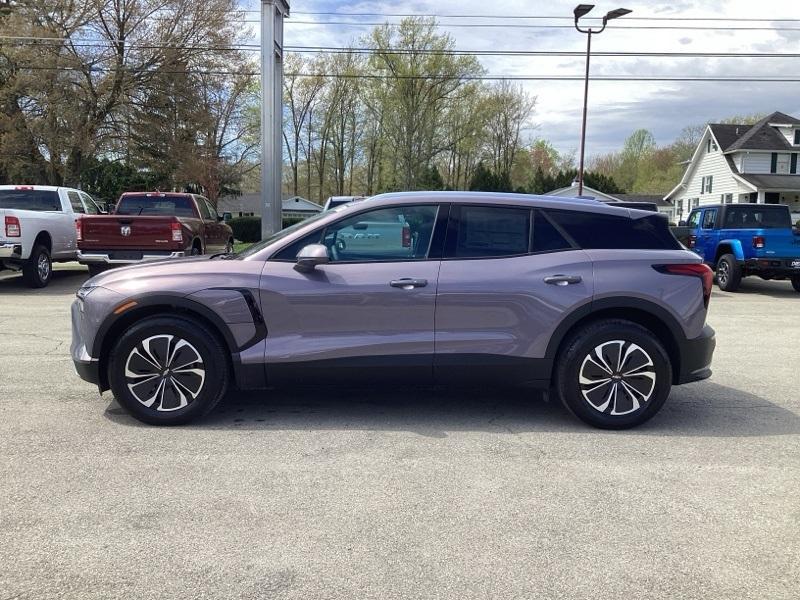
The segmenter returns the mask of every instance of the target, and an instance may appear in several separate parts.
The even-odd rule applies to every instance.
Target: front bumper
[[[181,258],[185,257],[185,251],[177,251],[158,253],[152,253],[131,251],[127,253],[123,251],[82,251],[78,250],[77,259],[80,264],[88,265],[91,264],[122,265],[139,264],[145,262],[150,262]]]
[[[701,334],[696,338],[683,341],[680,345],[680,372],[674,384],[684,384],[709,378],[712,374],[711,365],[714,350],[716,345],[715,330],[706,324]]]

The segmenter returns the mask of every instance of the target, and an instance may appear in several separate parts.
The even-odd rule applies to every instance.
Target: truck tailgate
[[[78,243],[78,247],[83,250],[94,249],[116,249],[161,250],[178,249],[182,248],[182,242],[173,241],[172,231],[173,223],[179,222],[174,216],[92,215],[84,217],[81,221],[82,233],[82,238]]]

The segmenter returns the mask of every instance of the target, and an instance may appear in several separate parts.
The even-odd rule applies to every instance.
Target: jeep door
[[[317,376],[328,380],[352,377],[355,370],[359,379],[408,376],[410,385],[426,382],[431,379],[434,344],[434,318],[438,272],[446,221],[446,205],[420,204],[377,208],[348,213],[342,219],[317,230],[278,252],[266,263],[261,280],[261,302],[268,332],[265,354],[268,381],[309,381]],[[330,261],[307,272],[297,271],[295,257],[303,246],[321,243],[326,246]]]
[[[585,252],[574,248],[554,224],[540,211],[524,207],[494,205],[488,206],[466,204],[452,206],[437,292],[434,375],[441,381],[462,381],[470,379],[476,366],[493,368],[499,380],[523,380],[533,383],[549,380],[552,361],[545,356],[548,343],[556,327],[569,312],[591,301],[593,290],[592,263]]]

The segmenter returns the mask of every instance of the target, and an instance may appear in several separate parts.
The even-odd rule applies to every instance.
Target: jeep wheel
[[[52,276],[52,262],[50,254],[48,250],[44,245],[38,244],[33,249],[29,258],[23,265],[23,279],[28,286],[34,288],[42,288],[47,286]]]
[[[575,415],[588,424],[605,429],[626,429],[646,422],[661,409],[671,389],[672,371],[670,360],[664,348],[652,332],[637,324],[623,320],[610,319],[596,322],[573,334],[568,340],[558,359],[556,374],[556,389],[564,405]]]
[[[217,336],[200,323],[181,317],[156,316],[143,320],[125,331],[110,356],[108,371],[110,386],[117,401],[139,421],[156,425],[179,425],[208,414],[222,398],[228,386],[229,370],[225,348]]]
[[[739,288],[742,276],[742,271],[741,267],[732,254],[725,254],[718,260],[716,270],[716,278],[718,287],[723,291],[734,292]]]
[[[795,291],[800,292],[800,277],[795,277],[790,280]]]

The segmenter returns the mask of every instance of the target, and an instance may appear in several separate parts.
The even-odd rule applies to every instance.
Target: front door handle
[[[427,280],[425,279],[402,278],[400,279],[390,281],[390,286],[399,288],[409,290],[416,288],[423,287],[427,286]]]
[[[563,286],[580,283],[582,281],[582,277],[578,275],[562,275],[557,275],[551,276],[543,278],[545,283],[554,285]]]

